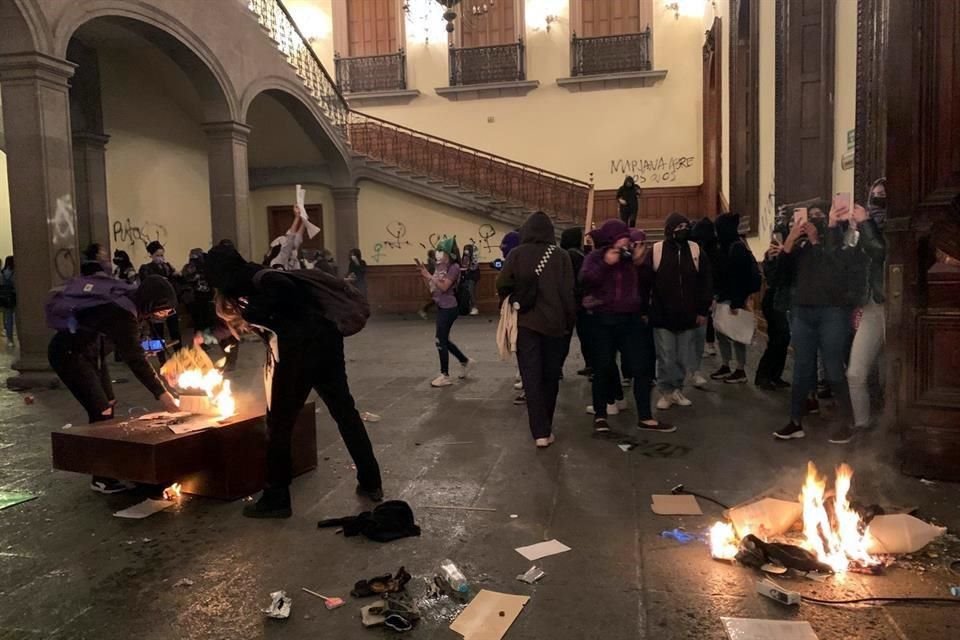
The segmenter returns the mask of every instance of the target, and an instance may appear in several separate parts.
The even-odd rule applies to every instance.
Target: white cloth
[[[714,323],[716,331],[725,335],[734,341],[748,345],[752,343],[756,327],[756,317],[750,310],[740,309],[736,315],[732,314],[729,302],[719,302],[714,312]]]
[[[863,307],[863,314],[852,345],[847,374],[855,427],[869,426],[871,404],[868,383],[869,375],[876,365],[885,341],[885,313],[883,304],[871,303]]]
[[[273,269],[279,267],[288,271],[301,269],[299,258],[299,251],[303,241],[303,233],[302,230],[298,232],[287,232],[284,236],[276,238],[270,245],[275,246],[280,245],[280,251],[276,257],[270,261],[270,265]]]
[[[504,361],[511,357],[511,355],[516,353],[517,347],[518,323],[518,314],[516,310],[508,297],[502,302],[501,309],[500,320],[498,325],[496,338],[500,360]]]

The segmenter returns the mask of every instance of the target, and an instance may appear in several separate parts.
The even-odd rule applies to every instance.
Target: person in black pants
[[[357,494],[375,501],[383,499],[380,469],[367,433],[348,386],[345,364],[343,338],[336,326],[324,316],[309,294],[310,287],[318,286],[317,278],[325,282],[330,278],[313,270],[281,271],[246,262],[234,248],[218,245],[207,254],[205,269],[208,282],[214,287],[217,313],[237,338],[248,331],[259,335],[266,346],[265,379],[267,403],[267,484],[259,500],[243,509],[244,516],[255,518],[286,518],[292,515],[289,487],[292,477],[292,430],[312,388],[326,405],[357,468]]]
[[[537,448],[547,448],[554,442],[553,421],[563,364],[569,349],[570,337],[576,318],[576,307],[574,295],[575,278],[570,255],[555,245],[555,231],[550,218],[542,211],[530,215],[520,229],[521,244],[511,252],[497,280],[497,288],[503,298],[509,296],[518,309],[517,357],[526,398],[529,426]]]
[[[762,302],[762,312],[767,324],[767,347],[758,365],[754,383],[758,387],[768,390],[776,390],[790,387],[790,383],[786,382],[782,377],[791,340],[791,333],[787,313],[790,306],[790,287],[783,277],[784,273],[778,272],[778,258],[782,249],[782,244],[776,236],[767,251],[762,265],[767,286]],[[785,230],[779,230],[780,238],[787,236]]]
[[[160,276],[148,276],[138,288],[117,281],[103,272],[87,277],[87,281],[103,279],[104,290],[120,291],[119,287],[127,287],[128,294],[117,293],[116,302],[105,301],[75,312],[75,330],[61,329],[56,332],[48,346],[48,358],[50,365],[67,388],[85,409],[91,424],[113,419],[115,400],[106,356],[114,349],[136,377],[162,404],[166,411],[179,411],[174,398],[166,389],[154,369],[147,360],[140,341],[139,324],[141,319],[161,320],[172,311],[176,296],[170,284]],[[112,478],[94,477],[91,482],[91,489],[104,494],[116,493],[130,489],[133,485]],[[120,295],[125,295],[130,301],[121,300]],[[74,301],[66,304],[81,307]],[[57,305],[53,299],[48,305]]]
[[[584,371],[577,371],[581,375],[590,375],[592,371],[592,357],[590,350],[588,331],[589,316],[582,305],[583,293],[577,278],[585,257],[583,249],[583,228],[579,227],[565,229],[561,234],[560,248],[565,250],[569,255],[575,280],[574,291],[574,296],[577,312],[575,327],[585,367]],[[566,354],[569,355],[569,343]]]
[[[631,228],[635,227],[638,215],[640,190],[632,176],[626,176],[622,185],[617,191],[616,196],[619,206],[619,211],[620,219]]]

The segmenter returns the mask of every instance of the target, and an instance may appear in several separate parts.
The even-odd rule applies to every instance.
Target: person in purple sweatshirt
[[[616,377],[615,359],[618,350],[622,356],[624,367],[633,379],[633,392],[637,407],[639,429],[672,433],[676,427],[653,418],[650,401],[656,358],[652,333],[646,315],[652,277],[649,266],[645,263],[646,247],[645,242],[632,242],[629,227],[622,221],[614,219],[605,222],[591,234],[596,248],[585,258],[580,277],[584,293],[584,304],[594,313],[594,378],[592,391],[595,413],[593,429],[595,434],[607,434],[610,430],[607,418],[607,402]]]

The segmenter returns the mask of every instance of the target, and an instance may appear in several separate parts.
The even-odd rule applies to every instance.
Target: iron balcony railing
[[[465,86],[481,84],[521,81],[526,80],[525,65],[525,48],[522,39],[515,43],[511,44],[464,48],[449,47],[449,60],[450,86]]]
[[[405,53],[402,48],[399,52],[391,54],[355,57],[335,57],[335,67],[337,83],[344,94],[354,93],[380,92],[406,90],[406,62]]]
[[[583,38],[573,35],[571,43],[571,76],[582,76],[622,73],[636,71],[648,71],[652,69],[651,45],[651,31],[649,27],[643,32],[639,33]]]

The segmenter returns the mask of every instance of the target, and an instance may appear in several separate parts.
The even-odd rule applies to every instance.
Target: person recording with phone
[[[782,251],[783,243],[789,232],[789,226],[787,220],[781,216],[775,226],[770,245],[765,253],[762,267],[767,287],[761,305],[762,312],[767,325],[767,345],[757,367],[754,383],[758,388],[774,391],[792,386],[782,378],[790,344],[791,336],[788,314],[791,302],[791,288],[787,279],[783,277],[785,270],[780,268],[779,257]]]

